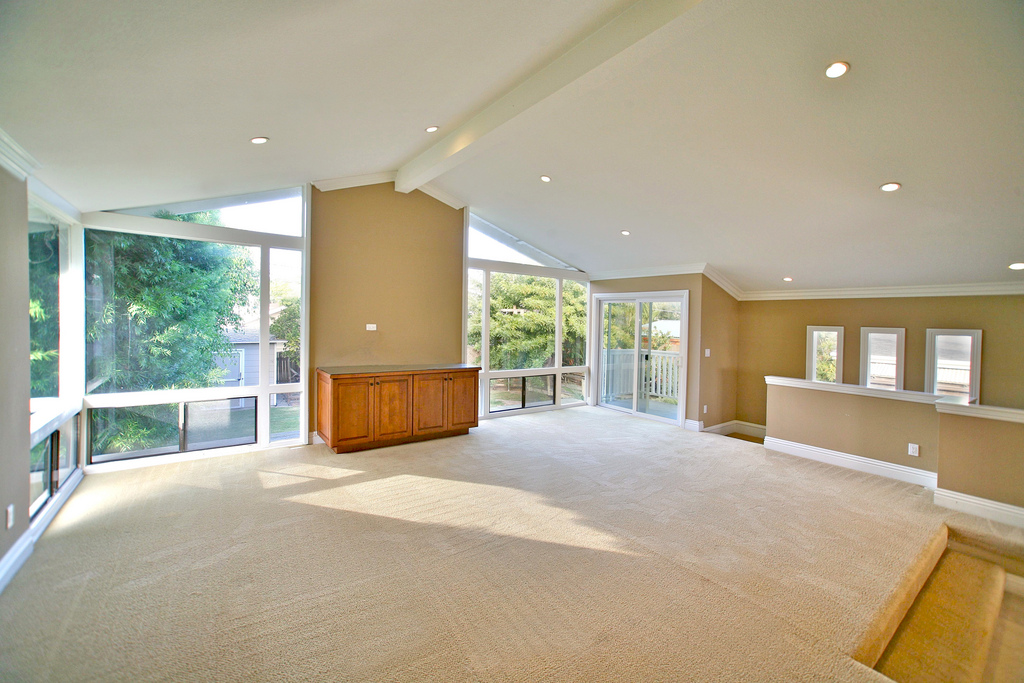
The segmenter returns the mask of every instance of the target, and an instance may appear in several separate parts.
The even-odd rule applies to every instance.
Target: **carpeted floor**
[[[849,657],[929,537],[950,518],[997,536],[1009,529],[936,508],[922,488],[767,451],[761,446],[589,407],[486,421],[468,436],[353,454],[336,454],[319,445],[87,476],[0,598],[0,681],[267,681],[300,680],[404,681],[673,680],[886,681]]]

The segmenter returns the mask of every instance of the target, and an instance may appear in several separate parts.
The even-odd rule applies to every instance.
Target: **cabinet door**
[[[447,406],[445,399],[445,389],[447,375],[442,373],[414,374],[413,381],[413,433],[417,435],[444,431],[446,427]]]
[[[449,375],[450,379],[448,383],[449,407],[448,429],[463,429],[478,426],[478,398],[479,384],[478,373],[474,371],[468,372],[454,372]]]
[[[331,423],[331,447],[337,447],[373,441],[373,403],[374,387],[372,378],[360,378],[356,379],[332,379],[332,403],[333,413]]]
[[[375,378],[376,409],[375,430],[375,440],[382,440],[404,438],[412,435],[412,375],[387,375]]]

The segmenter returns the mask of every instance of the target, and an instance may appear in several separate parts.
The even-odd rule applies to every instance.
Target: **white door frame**
[[[689,290],[684,290],[665,291],[610,293],[597,293],[592,295],[591,308],[593,312],[590,338],[591,362],[591,401],[594,405],[662,422],[683,426],[685,422],[688,351],[688,312]],[[680,398],[678,419],[673,420],[637,411],[637,385],[639,369],[639,347],[641,316],[639,307],[641,302],[666,302],[681,302],[680,323],[680,365],[678,394]],[[632,410],[601,403],[601,387],[603,383],[603,370],[601,352],[603,345],[604,303],[634,303],[636,307],[634,343],[634,386]]]

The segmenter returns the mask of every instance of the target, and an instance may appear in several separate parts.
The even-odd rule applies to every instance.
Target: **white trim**
[[[80,483],[84,475],[82,469],[75,469],[66,481],[42,508],[26,530],[0,559],[0,594],[4,589],[32,553],[36,542]]]
[[[0,165],[11,173],[19,180],[27,180],[41,164],[23,148],[8,134],[0,128]]]
[[[101,211],[85,213],[82,217],[84,227],[94,229],[201,241],[250,246],[264,245],[268,247],[301,250],[304,246],[304,237],[284,235],[202,224],[198,224],[123,213]]]
[[[766,436],[764,445],[766,449],[772,450],[849,469],[872,474],[934,489],[937,485],[937,473],[922,470],[860,456]]]
[[[934,503],[939,506],[971,514],[1024,529],[1024,508],[962,493],[945,489],[935,489],[933,497]]]
[[[34,203],[41,209],[62,221],[70,223],[81,223],[81,212],[50,188],[35,177],[27,177],[27,184],[30,197],[30,203]]]
[[[683,425],[684,429],[688,431],[699,432],[704,431],[703,422],[698,421],[689,419],[685,419]]]
[[[785,290],[770,290],[742,292],[738,300],[743,301],[777,300],[828,299],[928,297],[955,296],[1008,295],[1024,294],[1024,282],[1004,282],[1002,283],[971,283],[948,285],[930,285],[829,289]]]
[[[433,185],[429,182],[417,188],[423,193],[447,205],[456,210],[460,210],[466,207],[467,203]]]
[[[473,258],[467,258],[467,267],[504,273],[528,275],[546,277],[572,279],[581,282],[587,282],[591,279],[586,272],[547,266],[524,264]]]
[[[814,343],[814,337],[816,332],[837,332],[836,361],[836,384],[843,382],[844,331],[844,326],[814,326],[808,325],[806,335],[806,380],[815,382],[816,368],[816,349]],[[818,383],[831,383],[818,381]]]
[[[902,391],[904,387],[905,347],[905,328],[860,327],[860,352],[859,381],[861,385],[867,386],[870,368],[869,349],[869,338],[871,334],[887,334],[896,335],[896,350],[895,391]]]
[[[936,379],[935,374],[937,361],[935,351],[936,336],[968,336],[972,338],[969,396],[971,400],[976,400],[980,394],[982,329],[965,329],[927,328],[926,333],[926,358],[924,391],[936,395],[942,395],[936,393]]]
[[[732,420],[715,425],[704,427],[701,431],[723,435],[737,433],[757,438],[764,439],[766,434],[766,426],[738,420]]]
[[[533,406],[525,408],[512,408],[505,410],[489,412],[479,415],[479,420],[485,420],[496,419],[534,413],[548,412],[550,411],[568,409],[587,406],[586,402],[577,402],[575,403],[560,405],[556,403],[539,406]]]
[[[149,455],[89,464],[84,466],[84,474],[90,475],[159,466],[169,464],[229,456],[247,453],[255,453],[272,450],[280,447],[302,445],[301,436],[296,438],[271,442],[265,446],[254,443],[231,446],[219,447],[203,450],[175,452],[161,455]]]
[[[318,432],[314,431],[308,433],[308,445],[326,445],[326,443],[320,436]]]
[[[81,412],[83,407],[82,399],[37,398],[29,400],[32,412],[30,418],[30,447],[34,447],[70,419]]]
[[[590,271],[590,280],[603,280],[674,275],[689,274],[704,274],[707,263],[691,263],[679,265],[598,271]]]
[[[1005,579],[1004,592],[1013,594],[1019,596],[1024,597],[1024,577],[1015,574],[1007,573]]]
[[[948,396],[939,399],[935,402],[936,410],[941,413],[953,414],[976,418],[980,418],[1024,424],[1024,410],[983,405],[969,405],[963,397],[956,397]]]
[[[322,192],[327,192],[336,190],[394,182],[397,176],[397,171],[385,171],[381,172],[361,175],[318,180],[312,182],[312,185]]]
[[[836,384],[789,377],[765,376],[765,382],[769,385],[808,389],[886,399],[929,404],[935,404],[937,400],[937,395],[913,391],[894,391],[849,384]]]
[[[712,266],[706,264],[702,273],[729,294],[735,299],[740,300],[744,292],[723,274]]]
[[[303,187],[303,201],[304,219],[302,261],[302,295],[300,313],[300,374],[302,372],[300,406],[300,434],[308,434],[309,426],[310,407],[312,399],[311,395],[317,383],[308,380],[311,374],[310,361],[310,291],[311,285],[310,270],[311,266],[312,196],[312,185],[307,183]]]

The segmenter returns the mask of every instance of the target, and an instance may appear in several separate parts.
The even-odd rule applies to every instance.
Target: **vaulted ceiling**
[[[437,0],[150,2],[63,2],[2,4],[0,23],[0,127],[40,162],[37,177],[83,211],[127,207],[269,189],[334,178],[390,173],[403,191],[427,185],[467,204],[481,217],[582,269],[598,275],[681,270],[704,262],[745,291],[998,283],[1024,291],[1024,274],[1006,267],[1024,259],[1024,3],[1014,0],[973,2],[770,0],[518,0]],[[852,65],[846,76],[828,80],[823,70],[835,60]],[[885,194],[878,187],[893,180],[903,186]],[[257,134],[271,138],[265,146],[249,144]]]

